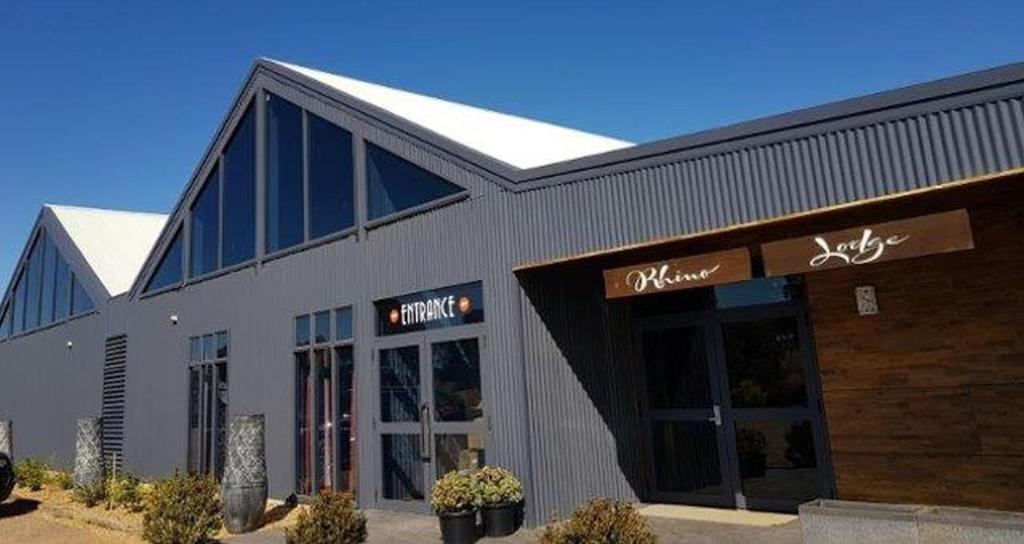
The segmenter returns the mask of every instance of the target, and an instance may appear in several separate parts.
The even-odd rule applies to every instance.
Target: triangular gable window
[[[73,274],[51,238],[41,228],[28,255],[21,265],[12,290],[12,294],[5,307],[0,310],[0,339],[49,325],[67,318],[94,310],[95,305],[78,279]]]
[[[181,283],[183,278],[182,255],[181,228],[179,227],[167,249],[145,288],[145,293]]]
[[[368,142],[366,144],[366,157],[368,193],[368,216],[370,220],[377,219],[462,192],[463,188]]]

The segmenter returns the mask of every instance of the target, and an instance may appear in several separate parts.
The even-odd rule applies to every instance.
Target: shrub
[[[448,473],[435,483],[431,493],[431,506],[436,513],[448,513],[461,512],[474,509],[481,505],[479,490],[473,477],[468,474],[457,471],[453,471]]]
[[[296,525],[285,530],[286,544],[352,544],[364,542],[367,537],[366,518],[355,509],[350,495],[324,490],[314,500],[310,508],[299,513]]]
[[[196,475],[182,476],[175,474],[174,476],[154,483],[146,498],[143,522],[143,535],[146,540],[154,544],[196,544],[208,541],[221,527],[220,506],[217,483],[213,477]]]
[[[631,504],[606,498],[594,498],[577,507],[570,519],[562,522],[554,522],[547,527],[540,538],[541,544],[652,544],[658,542],[647,522]]]
[[[73,479],[73,475],[70,471],[62,470],[57,470],[52,475],[52,480],[61,490],[71,490],[74,486]]]
[[[500,467],[486,466],[472,474],[476,483],[482,504],[487,505],[495,505],[518,504],[524,500],[523,484],[511,471]]]
[[[30,458],[26,458],[15,465],[16,481],[18,486],[27,488],[33,491],[38,491],[42,489],[46,480],[46,475],[48,467],[44,461],[35,460]]]
[[[140,480],[129,473],[122,473],[109,479],[107,483],[108,496],[109,500],[107,508],[121,507],[133,512],[139,512],[143,510],[144,506],[144,498]]]
[[[107,497],[107,491],[105,483],[100,483],[74,486],[73,494],[75,499],[80,502],[91,508],[104,501]]]

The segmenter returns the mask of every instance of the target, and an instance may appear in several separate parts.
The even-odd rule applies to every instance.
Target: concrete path
[[[641,508],[641,512],[647,516],[661,543],[712,544],[799,544],[801,540],[799,520],[794,516],[776,514],[667,505],[651,505]],[[363,510],[368,522],[369,544],[414,543],[423,544],[441,541],[436,517],[376,510]],[[231,537],[223,541],[232,544],[280,544],[284,542],[283,531],[278,530]],[[536,532],[523,530],[516,534],[503,539],[480,539],[480,543],[531,544],[537,543]]]

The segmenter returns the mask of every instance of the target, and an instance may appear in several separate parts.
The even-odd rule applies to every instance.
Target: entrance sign
[[[613,269],[604,271],[606,297],[610,299],[658,293],[746,280],[751,279],[751,269],[749,251],[745,248],[738,248],[724,251]]]
[[[973,249],[974,243],[967,210],[946,212],[797,238],[763,244],[762,249],[766,276],[775,276],[846,267]]]
[[[464,284],[425,291],[377,301],[375,303],[377,318],[377,333],[382,336],[484,322],[484,310],[481,282]]]

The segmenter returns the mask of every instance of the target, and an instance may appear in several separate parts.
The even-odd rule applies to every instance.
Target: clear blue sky
[[[859,1],[855,2],[619,2],[493,1],[262,3],[221,1],[200,3],[131,1],[48,2],[0,0],[0,284],[5,285],[42,202],[154,211],[170,210],[256,56],[267,56],[486,107],[643,142],[935,78],[1024,60],[1024,2]]]

